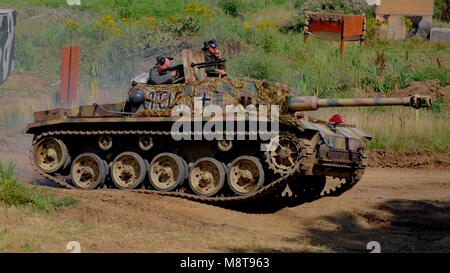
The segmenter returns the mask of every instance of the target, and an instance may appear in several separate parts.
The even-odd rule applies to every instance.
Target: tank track
[[[299,168],[297,168],[269,183],[257,191],[249,195],[241,196],[215,197],[207,197],[199,196],[194,194],[177,191],[171,192],[164,192],[148,189],[135,189],[130,191],[145,194],[155,194],[163,196],[168,196],[182,198],[194,201],[211,204],[230,204],[248,201],[252,201],[279,194],[283,191],[291,180],[295,179],[295,175]],[[67,131],[62,130],[58,131],[48,131],[34,137],[30,150],[29,157],[31,163],[35,170],[47,179],[67,189],[78,189],[70,184],[66,177],[57,174],[51,175],[41,171],[35,165],[33,159],[33,148],[37,143],[41,139],[49,136],[82,135],[140,135],[167,136],[171,135],[171,132],[163,131],[135,130],[111,130],[89,131],[75,131],[71,130]],[[316,199],[329,196],[338,196],[353,187],[361,179],[363,169],[359,169],[351,179],[347,179],[342,183],[329,191],[325,191],[314,197]],[[313,145],[306,140],[306,145]]]

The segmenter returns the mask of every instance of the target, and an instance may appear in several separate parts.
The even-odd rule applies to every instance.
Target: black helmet
[[[158,56],[156,58],[157,64],[162,65],[166,62],[165,61],[166,58],[170,60],[173,60],[174,58],[163,55]]]
[[[217,47],[217,43],[216,39],[212,39],[208,41],[205,41],[204,44],[204,49],[207,49],[209,47],[215,48]]]

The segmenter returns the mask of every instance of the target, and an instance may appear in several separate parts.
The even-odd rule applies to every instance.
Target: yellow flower
[[[248,30],[252,28],[252,25],[250,23],[246,22],[244,22],[243,27],[245,30]]]
[[[115,34],[119,34],[123,31],[117,26],[117,23],[111,15],[103,15],[97,20],[95,24],[96,28],[103,32],[111,32]],[[125,18],[121,18],[122,22]]]
[[[96,26],[97,28],[102,29],[106,29],[115,27],[117,24],[116,22],[111,15],[102,15],[98,21],[97,19]]]
[[[131,20],[129,19],[131,18],[122,17],[120,20],[125,24],[129,24]]]
[[[64,23],[69,29],[74,29],[72,30],[79,31],[80,29],[80,25],[73,20],[71,19],[66,19],[65,18]]]
[[[142,18],[139,23],[145,28],[156,29],[158,25],[158,22],[156,18],[151,16],[146,16]]]
[[[276,28],[276,26],[274,22],[270,19],[266,19],[261,21],[256,25],[256,28],[260,30],[265,29]]]
[[[172,23],[176,23],[178,19],[176,16],[169,16],[168,18],[168,22],[174,24]]]
[[[207,19],[212,15],[212,10],[208,8],[196,3],[190,2],[190,3],[186,5],[185,10],[186,13],[194,15],[198,15],[203,17]]]

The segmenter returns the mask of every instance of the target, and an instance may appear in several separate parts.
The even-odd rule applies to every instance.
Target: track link
[[[147,189],[141,189],[131,190],[134,192],[146,194],[157,194],[163,196],[168,196],[182,198],[194,201],[212,204],[230,204],[248,201],[253,201],[267,197],[276,195],[285,189],[290,180],[295,179],[295,175],[300,169],[296,168],[276,179],[252,194],[243,196],[213,197],[204,197],[188,193],[175,191],[176,192],[164,192]],[[110,130],[88,131],[48,131],[34,137],[30,150],[29,157],[30,161],[33,166],[43,177],[67,189],[76,189],[65,176],[58,174],[51,175],[43,172],[35,166],[33,158],[33,148],[39,140],[45,137],[54,136],[54,137],[72,135],[78,135],[82,136],[87,135],[138,135],[161,136],[170,136],[172,132],[162,131],[136,130]],[[323,192],[313,198],[317,199],[328,196],[338,196],[350,189],[360,180],[362,173],[357,171],[352,179],[348,179],[340,185],[333,189],[327,192]]]
[[[217,204],[222,203],[234,203],[246,201],[250,201],[262,198],[268,196],[272,193],[280,191],[284,189],[289,181],[289,179],[295,173],[290,173],[279,178],[253,193],[249,195],[243,196],[217,197],[204,197],[182,192],[164,192],[153,190],[142,189],[132,190],[134,192],[149,194],[156,194],[164,196],[168,196],[177,197],[200,202]],[[75,189],[75,187],[63,176],[57,174],[53,175],[48,174],[41,171],[34,165],[33,156],[33,147],[41,138],[52,136],[59,137],[57,136],[76,135],[148,135],[157,136],[166,135],[168,136],[172,133],[163,131],[115,131],[107,130],[109,131],[51,131],[43,133],[35,137],[33,141],[29,156],[32,164],[36,171],[37,171],[45,178],[67,189]]]

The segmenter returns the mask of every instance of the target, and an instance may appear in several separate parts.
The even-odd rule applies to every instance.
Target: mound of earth
[[[446,151],[442,153],[440,153],[429,151],[417,151],[413,150],[409,151],[399,151],[377,150],[370,150],[368,154],[369,158],[369,167],[388,168],[426,168],[449,169],[450,165],[450,151]]]
[[[423,95],[430,96],[434,99],[441,97],[447,104],[450,104],[450,85],[444,86],[446,87],[441,86],[437,80],[429,80],[431,81],[417,82],[413,82],[409,84],[409,86],[403,89],[396,90],[391,93],[391,96],[398,97],[410,96],[417,94]]]
[[[439,98],[442,98],[448,106],[450,103],[450,85],[445,86],[441,86],[438,80],[429,80],[427,81],[417,82],[413,82],[409,84],[406,88],[402,89],[393,90],[388,94],[366,90],[356,90],[355,96],[368,97],[407,97],[418,94],[425,96],[430,96],[434,102]]]

